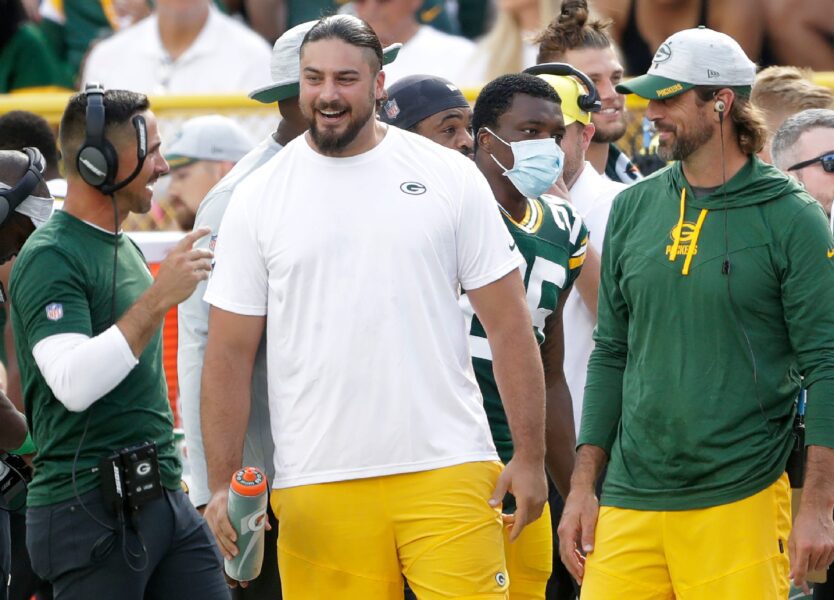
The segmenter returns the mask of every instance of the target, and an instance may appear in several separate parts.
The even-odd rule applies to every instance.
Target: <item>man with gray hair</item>
[[[834,199],[834,110],[824,109],[808,109],[790,117],[781,125],[773,139],[771,151],[775,166],[801,183],[809,194],[817,200],[830,218]]]

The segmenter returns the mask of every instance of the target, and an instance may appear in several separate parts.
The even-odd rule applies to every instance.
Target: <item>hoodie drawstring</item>
[[[708,209],[701,209],[699,216],[690,239],[681,273],[685,276],[689,275],[689,270],[692,258],[694,255],[702,226],[708,212]],[[683,232],[685,208],[686,188],[684,187],[681,192],[679,220],[675,229],[676,233],[669,258],[673,263],[676,259],[679,245]]]

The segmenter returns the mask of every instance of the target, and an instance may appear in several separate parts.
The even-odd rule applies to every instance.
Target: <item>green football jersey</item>
[[[588,237],[587,229],[573,206],[568,202],[553,196],[543,196],[540,200],[529,199],[526,213],[522,222],[516,222],[502,208],[502,215],[525,262],[521,267],[535,336],[540,346],[545,341],[545,320],[556,310],[561,293],[570,287],[578,275],[584,261]],[[492,357],[485,332],[465,294],[461,298],[461,306],[469,323],[469,338],[474,370],[481,391],[493,438],[500,458],[506,464],[513,455],[513,445],[508,424],[493,372]]]

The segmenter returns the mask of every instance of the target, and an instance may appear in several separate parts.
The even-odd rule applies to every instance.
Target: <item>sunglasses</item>
[[[802,169],[815,163],[820,162],[825,172],[830,173],[834,173],[834,152],[829,152],[819,156],[796,164],[786,169],[790,171]]]

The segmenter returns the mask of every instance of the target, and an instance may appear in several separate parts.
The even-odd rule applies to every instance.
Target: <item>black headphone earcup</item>
[[[105,141],[101,148],[93,146],[85,146],[79,152],[77,159],[77,169],[83,180],[92,187],[98,188],[112,182],[118,170],[118,158],[114,148],[109,142]]]
[[[85,146],[79,151],[76,163],[77,169],[83,181],[93,187],[98,188],[106,182],[107,176],[107,161],[103,153],[99,148],[91,146]]]

